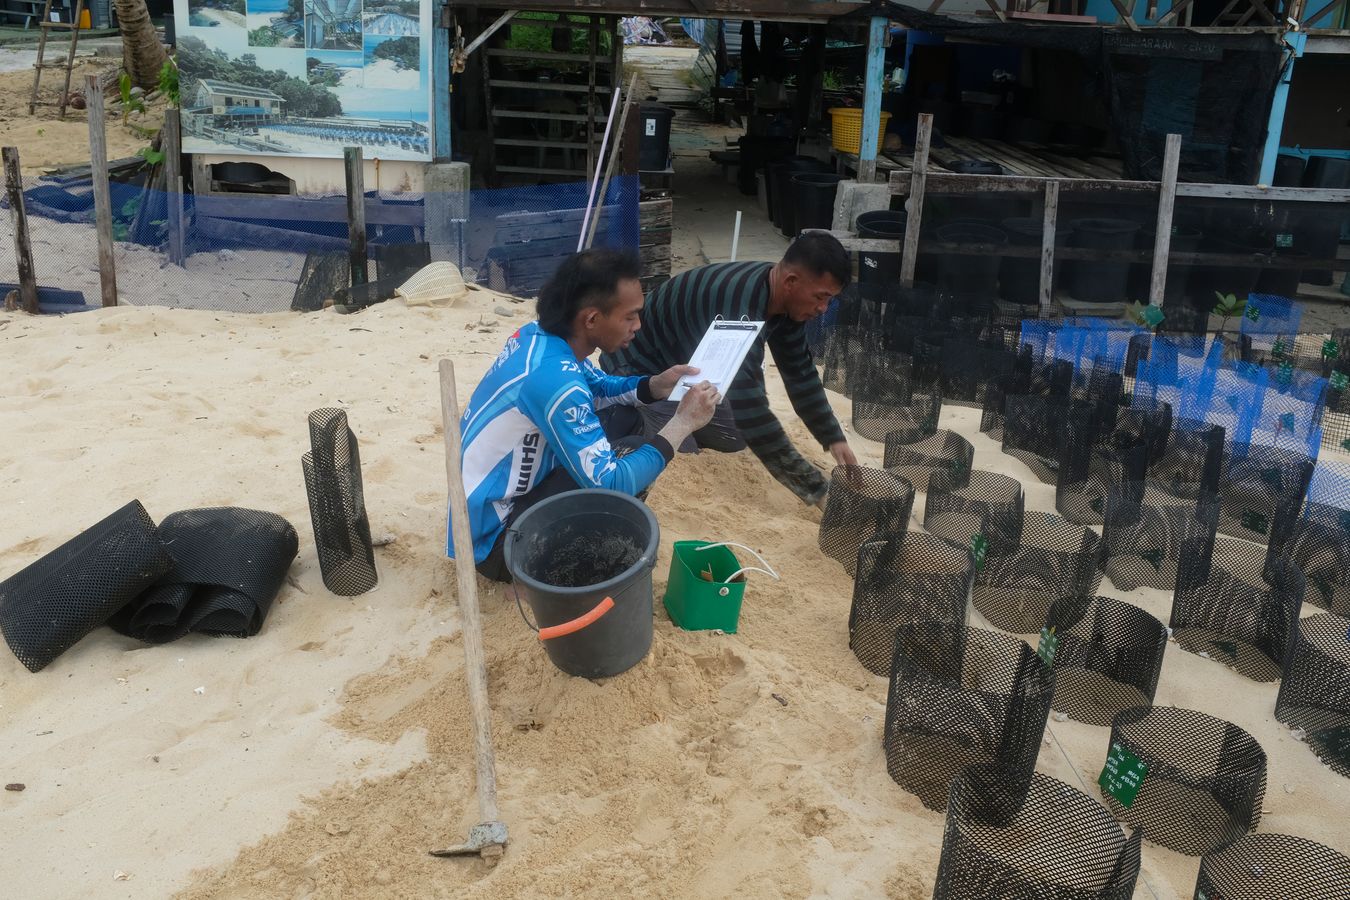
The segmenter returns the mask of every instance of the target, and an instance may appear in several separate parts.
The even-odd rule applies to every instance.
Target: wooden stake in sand
[[[496,794],[495,755],[492,742],[490,708],[487,690],[487,679],[472,550],[473,544],[467,501],[461,474],[460,408],[457,401],[453,365],[450,360],[441,359],[439,365],[448,494],[453,545],[459,549],[455,563],[465,657],[465,666],[475,747],[480,822],[471,828],[466,843],[430,851],[433,856],[477,855],[493,864],[503,855],[508,838],[506,825],[500,820]]]
[[[15,231],[15,246],[21,308],[27,313],[36,315],[39,311],[37,287],[23,197],[19,151],[17,147],[6,147],[2,150],[6,194],[14,221]]]
[[[95,221],[97,234],[102,305],[108,307],[117,306],[117,294],[105,122],[103,87],[98,75],[89,75],[86,79],[86,105],[89,125],[91,174],[95,207]]]
[[[367,247],[364,189],[363,152],[362,147],[344,147],[344,160],[347,196],[347,211],[349,230],[350,281],[352,286],[367,284],[368,278]]]

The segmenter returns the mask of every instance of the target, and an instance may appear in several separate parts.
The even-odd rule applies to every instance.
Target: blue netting
[[[1289,298],[1268,294],[1248,294],[1240,330],[1242,334],[1252,336],[1254,340],[1263,339],[1270,341],[1280,337],[1291,339],[1298,333],[1302,315],[1302,308]]]

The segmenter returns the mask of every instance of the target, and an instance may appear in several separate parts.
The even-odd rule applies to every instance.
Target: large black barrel
[[[817,158],[805,156],[794,156],[771,164],[768,168],[767,189],[769,193],[769,204],[774,224],[783,235],[791,237],[797,235],[795,208],[792,191],[791,179],[795,174],[811,172],[829,172],[830,166]]]
[[[903,241],[907,217],[906,211],[879,210],[860,214],[856,220],[856,230],[859,238]],[[870,283],[897,284],[900,277],[902,257],[899,249],[895,252],[864,251],[859,253],[859,283]]]
[[[791,176],[791,191],[795,212],[795,228],[798,233],[808,228],[830,229],[833,221],[834,206],[838,184],[843,178],[836,174],[825,172],[802,172]]]
[[[991,298],[996,296],[1001,256],[946,253],[938,256],[938,288],[957,294],[973,294]],[[940,242],[955,244],[986,244],[998,246],[1008,243],[1008,236],[1000,229],[984,223],[960,222],[936,228],[936,236]]]
[[[666,169],[669,157],[671,123],[674,116],[674,110],[668,107],[654,104],[641,104],[640,112],[639,170],[660,171]]]
[[[1330,259],[1336,256],[1344,221],[1344,205],[1326,204],[1327,209],[1316,216],[1310,215],[1304,216],[1306,231],[1299,244],[1312,258]],[[1303,181],[1305,187],[1317,188],[1350,189],[1350,159],[1314,156],[1308,161]],[[1333,272],[1326,269],[1312,269],[1303,271],[1303,278],[1308,284],[1329,285],[1333,283]]]
[[[1130,264],[1126,262],[1087,260],[1075,260],[1072,266],[1066,266],[1066,286],[1071,296],[1080,301],[1109,303],[1125,301]],[[1141,227],[1139,223],[1119,219],[1091,218],[1074,221],[1073,247],[1105,251],[1134,249],[1135,236]]]

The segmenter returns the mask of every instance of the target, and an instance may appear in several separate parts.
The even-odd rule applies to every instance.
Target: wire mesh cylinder
[[[1150,461],[1149,481],[1151,485],[1177,496],[1195,499],[1203,495],[1217,495],[1225,456],[1225,433],[1222,427],[1186,418],[1174,418],[1172,430],[1161,454]]]
[[[1101,539],[1095,532],[1049,513],[1026,512],[1020,544],[1010,552],[995,554],[991,549],[982,570],[978,572],[972,598],[974,607],[996,627],[1019,634],[1037,633],[1045,623],[1051,604],[1063,598],[1093,596],[1100,583]]]
[[[1142,830],[1146,840],[1195,857],[1236,840],[1254,829],[1260,821],[1266,778],[1266,754],[1256,740],[1240,727],[1197,711],[1172,707],[1154,707],[1123,710],[1112,723],[1109,746],[1118,745],[1148,765],[1137,794],[1127,809],[1108,790],[1101,791],[1106,806],[1117,818]]]
[[[852,421],[855,432],[861,436],[876,441],[884,441],[893,435],[895,442],[904,444],[917,442],[934,435],[937,431],[942,405],[942,398],[937,394],[914,393],[904,402],[872,399],[854,399]]]
[[[1143,439],[1127,432],[1113,431],[1099,440],[1088,427],[1072,427],[1065,436],[1063,453],[1056,489],[1056,508],[1064,518],[1079,525],[1103,525],[1108,493],[1124,484],[1133,484],[1141,488],[1147,472],[1148,448]],[[1071,423],[1075,426],[1087,424],[1076,416]]]
[[[896,630],[903,625],[939,623],[954,629],[963,628],[973,569],[971,552],[920,531],[894,535],[881,535],[863,544],[859,552],[849,624],[849,646],[863,666],[876,675],[887,677],[893,661]]]
[[[999,342],[980,341],[967,336],[948,338],[943,345],[938,365],[939,392],[948,404],[982,407],[988,385],[993,379],[1012,373],[1016,362],[1016,355]]]
[[[1306,576],[1305,602],[1342,615],[1350,615],[1350,510],[1319,503],[1307,502],[1302,516],[1287,520],[1272,535],[1268,559],[1286,558]]]
[[[1141,834],[1126,835],[1116,821],[1091,797],[1060,781],[1038,773],[1019,786],[1025,789],[1020,795],[1009,789],[1009,774],[987,769],[968,769],[952,783],[933,900],[990,900],[994,898],[1045,898],[1049,900],[1129,900],[1133,894],[1140,867]]]
[[[982,534],[988,542],[987,552],[991,554],[1007,554],[1015,550],[1021,540],[1024,518],[1024,498],[1021,484],[1015,478],[981,470],[975,470],[958,486],[955,474],[938,473],[930,478],[925,502],[924,527],[931,533],[960,546],[969,546],[975,534]]]
[[[324,407],[309,414],[311,451],[303,455],[302,462],[321,572],[325,586],[338,596],[355,596],[370,590],[378,581],[369,524],[365,507],[357,439],[349,427],[345,410]]]
[[[1313,472],[1314,460],[1304,453],[1280,447],[1249,444],[1235,444],[1230,447],[1228,461],[1220,480],[1221,515],[1218,529],[1223,533],[1263,543],[1268,541],[1271,530],[1282,520],[1295,517],[1301,508]]]
[[[1344,777],[1350,777],[1350,619],[1330,613],[1320,613],[1299,620],[1296,639],[1284,670],[1275,710],[1276,718],[1287,725],[1303,729],[1304,739],[1325,764]]]
[[[1178,644],[1184,649],[1223,662],[1244,676],[1257,681],[1272,681],[1279,678],[1300,613],[1305,587],[1304,576],[1284,557],[1267,561],[1264,547],[1244,541],[1222,537],[1215,540],[1212,562],[1205,575],[1201,575],[1202,560],[1182,559],[1169,623]]]
[[[833,470],[817,541],[822,552],[840,562],[851,575],[855,570],[859,548],[866,541],[877,535],[902,534],[907,531],[914,498],[914,488],[908,481],[887,471],[851,465],[840,465]]]
[[[1108,495],[1102,533],[1104,550],[1103,570],[1117,588],[1127,590],[1143,587],[1167,590],[1175,590],[1182,559],[1187,560],[1188,577],[1202,581],[1207,578],[1215,540],[1219,506],[1217,497],[1183,498],[1137,482],[1119,485]]]
[[[941,484],[965,486],[970,476],[974,452],[970,442],[958,434],[940,429],[933,436],[911,443],[902,440],[909,435],[894,432],[886,436],[883,460],[883,467],[913,483],[915,491],[928,491],[931,478],[940,474]]]
[[[1002,451],[1022,461],[1041,482],[1056,485],[1059,475],[1060,459],[1067,434],[1071,402],[1068,398],[1031,395],[1016,395],[1005,397],[1002,436]]]
[[[932,809],[945,808],[952,780],[968,765],[993,765],[1015,779],[1027,780],[1034,768],[1049,711],[1053,684],[1052,672],[1024,642],[1006,635],[969,627],[958,629],[934,622],[898,627],[887,702],[884,747],[890,777]]]
[[[1232,843],[1206,853],[1201,860],[1194,896],[1198,900],[1289,900],[1294,897],[1322,900],[1350,897],[1350,858],[1328,847],[1300,837],[1273,833],[1252,833]]]
[[[1051,628],[1058,641],[1052,664],[1055,676],[1054,709],[1081,723],[1108,727],[1118,712],[1135,706],[1152,706],[1167,641],[1167,629],[1159,620],[1137,607],[1108,596],[1065,598],[1055,602],[1047,617],[1047,628]]]

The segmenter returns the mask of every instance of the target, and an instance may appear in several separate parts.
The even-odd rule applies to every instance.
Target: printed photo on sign
[[[407,37],[417,37],[420,33],[420,9],[418,0],[389,0],[389,2],[367,2],[364,7],[363,24],[363,33],[368,36]]]
[[[305,47],[311,49],[346,50],[360,50],[362,35],[361,25],[362,13],[362,0],[305,0]]]
[[[246,24],[246,11],[245,0],[190,0],[186,4],[188,22],[190,26],[206,28],[222,27],[243,29]]]
[[[307,51],[306,66],[308,82],[312,85],[332,88],[351,87],[358,88],[364,86],[362,54],[354,51],[314,51]]]
[[[384,90],[416,90],[420,82],[420,68],[419,39],[414,36],[387,36],[367,34],[365,38],[364,64],[365,72],[365,87]]]
[[[299,48],[303,46],[304,34],[304,0],[247,0],[248,44],[253,47]]]

